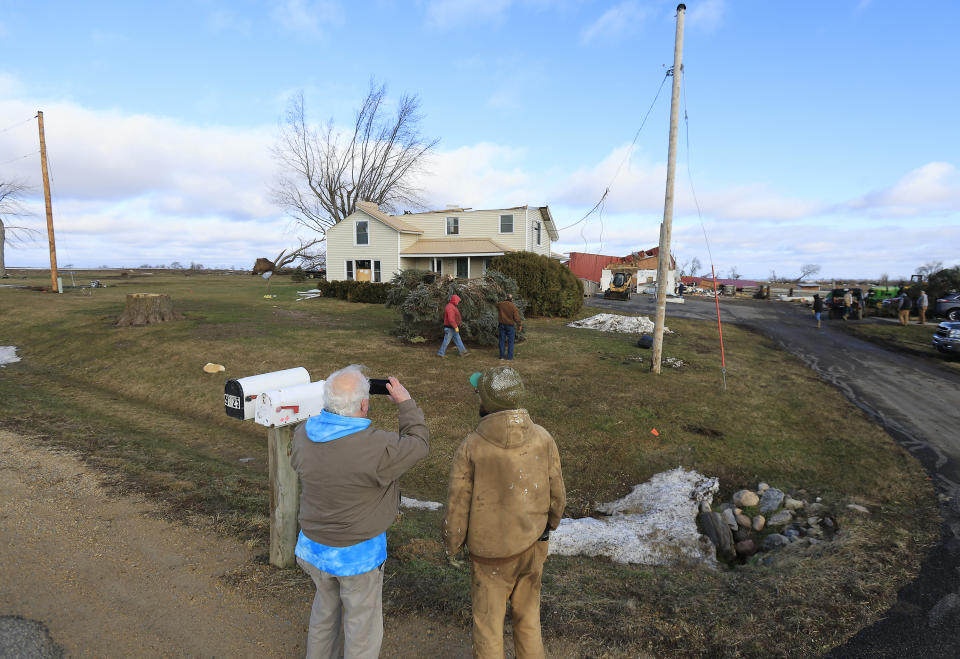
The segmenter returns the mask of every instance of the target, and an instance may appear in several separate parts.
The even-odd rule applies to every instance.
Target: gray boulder
[[[788,510],[783,510],[776,513],[768,519],[767,524],[769,526],[782,526],[791,523],[793,520],[793,514]]]
[[[781,505],[784,498],[784,494],[781,490],[774,488],[770,488],[763,492],[759,502],[760,512],[767,513],[777,510]]]
[[[762,546],[763,549],[768,551],[782,547],[790,543],[790,541],[786,536],[776,533],[767,536],[764,540]]]
[[[701,513],[697,516],[704,533],[716,547],[718,557],[728,560],[735,556],[733,537],[730,527],[725,521],[720,513],[713,512],[709,513]]]

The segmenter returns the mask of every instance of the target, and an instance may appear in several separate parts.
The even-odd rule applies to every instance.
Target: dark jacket
[[[400,495],[398,478],[429,453],[429,435],[422,411],[412,399],[398,404],[400,433],[378,430],[371,427],[339,437],[337,432],[354,417],[341,417],[326,411],[298,425],[293,436],[291,450],[291,463],[300,476],[301,486],[299,520],[302,531],[311,540],[328,546],[343,547],[354,545],[383,533],[393,522],[398,512]]]
[[[522,318],[518,309],[514,303],[508,299],[497,303],[498,315],[498,323],[505,325],[515,325],[518,327],[522,325]]]

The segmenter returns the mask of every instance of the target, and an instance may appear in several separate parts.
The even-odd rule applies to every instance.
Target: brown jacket
[[[464,439],[455,453],[450,479],[448,511],[442,527],[446,550],[453,556],[465,542],[470,554],[484,558],[503,558],[519,554],[534,544],[548,525],[551,530],[559,524],[565,505],[565,492],[558,450],[553,438],[544,428],[532,422],[526,409],[513,409],[490,414],[482,418],[477,428]]]
[[[506,325],[515,325],[519,328],[522,324],[522,319],[519,310],[512,301],[506,300],[497,303],[498,315],[498,323]]]
[[[345,547],[370,539],[385,531],[393,522],[398,511],[400,496],[398,478],[429,453],[428,432],[422,411],[412,399],[398,404],[400,434],[375,429],[371,427],[338,437],[337,423],[350,419],[325,412],[298,425],[291,441],[291,462],[301,479],[299,521],[303,533],[313,541],[330,546]]]

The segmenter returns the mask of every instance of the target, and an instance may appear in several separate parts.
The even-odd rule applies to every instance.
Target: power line
[[[31,117],[23,121],[18,122],[5,128],[0,130],[0,134],[1,134],[27,123],[32,122],[35,117]]]
[[[16,157],[6,161],[0,162],[0,165],[4,165],[36,155],[39,153],[39,150],[33,151],[24,155]]]
[[[652,101],[641,123],[625,156],[622,160],[600,199],[589,212],[577,221],[557,230],[562,231],[577,225],[584,221],[598,209],[605,201],[610,191],[611,187],[617,178],[623,166],[629,159],[632,154],[633,149],[646,122],[661,92],[667,78],[672,74],[668,71],[664,76]]]

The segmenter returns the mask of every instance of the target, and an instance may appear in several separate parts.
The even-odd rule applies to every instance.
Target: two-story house
[[[462,278],[483,276],[493,257],[516,251],[528,251],[551,256],[551,242],[559,238],[549,207],[524,206],[485,210],[458,208],[390,216],[372,202],[358,202],[355,211],[342,221],[327,230],[327,280],[389,281],[396,272],[407,269],[416,269],[436,272]]]

